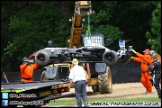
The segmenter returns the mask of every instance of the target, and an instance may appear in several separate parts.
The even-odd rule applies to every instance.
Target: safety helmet
[[[75,57],[72,61],[73,64],[78,64],[78,61]]]
[[[144,53],[149,52],[150,54],[150,50],[149,49],[146,49],[143,51]]]
[[[27,57],[23,57],[22,61],[25,61],[29,59]]]

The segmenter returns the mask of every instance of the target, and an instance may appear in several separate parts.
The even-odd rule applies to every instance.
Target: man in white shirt
[[[86,75],[83,67],[82,67],[78,65],[78,61],[75,57],[72,62],[74,65],[74,66],[71,70],[69,76],[70,82],[69,89],[71,86],[73,81],[74,83],[75,81],[75,94],[77,102],[78,107],[82,107],[82,98],[84,102],[84,106],[87,107],[88,107],[88,102],[86,90],[86,84],[87,80],[86,79]]]

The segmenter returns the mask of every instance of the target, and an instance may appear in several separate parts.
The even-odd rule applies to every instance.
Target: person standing
[[[72,82],[75,82],[75,95],[77,103],[78,108],[79,107],[82,107],[82,98],[84,102],[84,107],[88,107],[88,102],[86,88],[86,82],[87,84],[86,75],[84,69],[84,68],[78,65],[78,61],[75,57],[72,61],[72,62],[74,66],[70,71],[69,77],[70,81],[69,89],[71,88]]]
[[[23,64],[20,65],[21,80],[21,82],[27,83],[28,82],[33,82],[33,80],[34,70],[38,68],[39,66],[39,64],[37,63],[31,64],[27,62],[25,62],[29,59],[27,57],[23,57]]]
[[[141,67],[141,82],[146,89],[146,92],[144,93],[151,93],[152,91],[152,82],[149,80],[151,80],[151,76],[150,75],[149,76],[147,72],[148,68],[147,63],[150,63],[151,66],[153,61],[150,55],[150,50],[148,49],[146,49],[143,51],[144,55],[139,53],[140,52],[136,52],[133,48],[132,51],[132,52],[136,54],[137,57],[133,57],[132,55],[131,59],[134,61],[142,63],[141,64],[140,69]]]
[[[149,75],[150,75],[154,76],[152,77],[153,83],[155,87],[155,88],[157,91],[158,96],[161,100],[161,87],[160,89],[159,84],[161,77],[161,64],[159,60],[158,59],[158,54],[154,53],[152,56],[153,61],[153,65],[151,67],[149,63],[148,65],[148,71]]]
[[[153,57],[151,56],[155,53],[158,55],[157,58],[161,64],[161,58],[160,54],[156,53],[154,50],[150,50],[150,56]]]

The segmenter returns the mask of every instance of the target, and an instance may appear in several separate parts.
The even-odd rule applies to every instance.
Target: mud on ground
[[[93,98],[101,98],[99,97],[106,98],[132,98],[145,97],[149,98],[147,97],[156,97],[158,98],[156,90],[154,86],[153,87],[153,92],[148,94],[145,94],[146,90],[141,83],[137,82],[138,83],[129,83],[117,84],[113,84],[113,89],[112,93],[106,94],[101,94],[98,92],[94,92],[93,93],[92,88],[91,86],[87,87],[87,91],[88,99]],[[70,91],[70,93],[74,94],[65,98],[61,98],[58,100],[64,100],[75,99],[74,90],[74,88],[71,88]]]

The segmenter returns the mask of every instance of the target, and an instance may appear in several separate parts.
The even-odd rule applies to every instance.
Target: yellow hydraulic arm
[[[80,46],[80,42],[82,31],[82,16],[86,16],[88,11],[90,15],[91,13],[92,15],[91,2],[92,1],[75,1],[74,16],[73,18],[72,16],[72,25],[70,39],[69,47],[71,48],[75,48],[73,47],[78,48]]]

